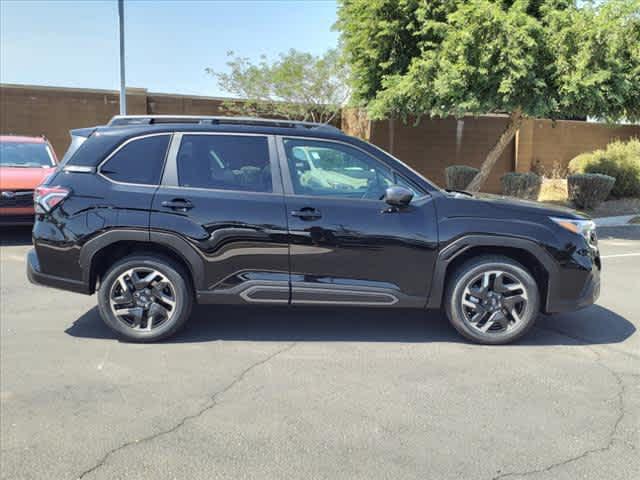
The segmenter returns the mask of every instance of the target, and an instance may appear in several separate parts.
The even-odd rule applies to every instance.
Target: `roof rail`
[[[211,124],[216,125],[229,124],[238,125],[269,126],[273,127],[314,129],[329,131],[336,133],[342,133],[342,131],[336,127],[327,124],[281,119],[269,119],[250,117],[201,116],[181,115],[115,115],[106,126],[130,126],[164,124]]]

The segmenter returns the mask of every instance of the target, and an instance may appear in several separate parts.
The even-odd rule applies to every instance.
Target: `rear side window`
[[[170,135],[156,135],[132,140],[127,143],[114,154],[102,167],[100,172],[113,181],[126,183],[152,185],[159,185]]]
[[[179,185],[185,187],[258,192],[273,192],[267,137],[261,136],[231,135],[192,135],[184,134],[177,158],[177,169]]]
[[[87,139],[87,137],[78,135],[71,135],[71,143],[63,157],[60,163],[63,167]]]

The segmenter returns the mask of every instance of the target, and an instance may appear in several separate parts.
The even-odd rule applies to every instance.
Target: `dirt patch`
[[[538,197],[538,201],[545,202],[551,202],[555,203],[559,202],[564,203],[568,203],[568,198],[567,179],[544,179],[542,183],[540,192]]]

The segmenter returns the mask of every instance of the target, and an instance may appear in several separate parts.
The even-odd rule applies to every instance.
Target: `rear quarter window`
[[[159,184],[170,139],[170,134],[161,134],[128,140],[101,166],[100,173],[113,181],[125,183],[151,185]]]

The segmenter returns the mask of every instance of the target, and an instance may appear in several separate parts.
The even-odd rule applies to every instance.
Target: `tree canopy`
[[[337,27],[341,32],[347,59],[351,66],[355,101],[368,106],[374,119],[393,115],[458,115],[521,111],[524,115],[550,118],[595,116],[611,119],[640,119],[640,0],[612,0],[596,3],[559,0],[464,0],[344,0],[339,11]]]
[[[209,68],[205,70],[216,78],[220,87],[239,99],[226,101],[223,106],[229,113],[253,116],[277,117],[326,123],[331,122],[339,113],[349,96],[349,88],[347,84],[347,69],[337,50],[333,49],[320,56],[293,50],[279,56],[277,60],[270,63],[264,55],[258,63],[251,62],[248,58],[235,56],[233,52],[229,52],[228,72],[218,72]]]
[[[362,106],[366,106],[372,118],[438,116],[495,113],[509,113],[511,121],[489,155],[474,187],[478,188],[503,149],[513,136],[523,116],[557,118],[596,117],[612,121],[620,119],[640,120],[640,0],[606,0],[598,2],[581,2],[568,0],[342,0],[336,26],[340,30],[346,58],[352,72],[353,101]]]

